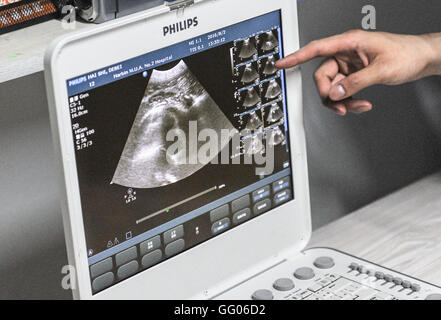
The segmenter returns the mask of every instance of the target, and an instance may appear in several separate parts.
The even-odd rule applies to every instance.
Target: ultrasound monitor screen
[[[67,85],[83,217],[93,294],[99,292],[140,272],[156,267],[168,259],[223,233],[227,236],[229,231],[294,199],[292,179],[284,71],[277,70],[273,64],[283,56],[281,18],[280,11],[276,11],[193,38],[153,52],[69,79]]]

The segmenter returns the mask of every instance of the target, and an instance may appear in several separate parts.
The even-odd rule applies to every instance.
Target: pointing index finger
[[[276,67],[281,69],[293,67],[302,64],[311,60],[317,57],[327,57],[332,56],[340,52],[353,50],[356,44],[350,36],[349,34],[340,34],[342,35],[333,36],[331,37],[313,41],[307,45],[296,52],[277,62]]]

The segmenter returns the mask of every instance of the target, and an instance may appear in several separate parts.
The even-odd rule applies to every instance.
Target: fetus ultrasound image
[[[167,133],[171,130],[178,129],[186,133],[187,145],[190,145],[189,136],[189,122],[194,121],[197,125],[197,134],[204,129],[214,129],[220,138],[222,129],[233,130],[233,126],[219,107],[188,68],[184,61],[180,61],[177,65],[168,70],[153,70],[138,112],[112,182],[123,186],[135,188],[156,188],[177,182],[193,174],[205,165],[198,160],[196,164],[190,163],[189,154],[186,149],[167,157],[167,150],[173,142],[166,140]],[[230,141],[220,139],[220,147],[212,158],[214,158]],[[204,143],[198,140],[198,151]]]

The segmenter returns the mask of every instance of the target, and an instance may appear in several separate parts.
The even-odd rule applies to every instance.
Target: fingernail
[[[347,115],[346,114],[346,109],[343,107],[335,107],[334,109],[335,113],[336,113],[341,116]]]
[[[368,106],[359,106],[361,107],[357,107],[353,109],[353,112],[357,114],[360,114],[365,113],[369,111],[371,111],[372,108]]]
[[[333,100],[339,100],[343,98],[346,94],[346,92],[343,86],[341,85],[337,85],[332,88],[330,92],[330,98]]]

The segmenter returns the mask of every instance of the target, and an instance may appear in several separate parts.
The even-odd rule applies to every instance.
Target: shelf
[[[51,20],[46,22],[5,34],[0,36],[0,83],[29,75],[38,72],[43,71],[43,59],[45,51],[50,42],[59,36],[81,29],[94,27],[96,25],[80,22],[76,22],[75,29],[64,29],[60,20]]]

